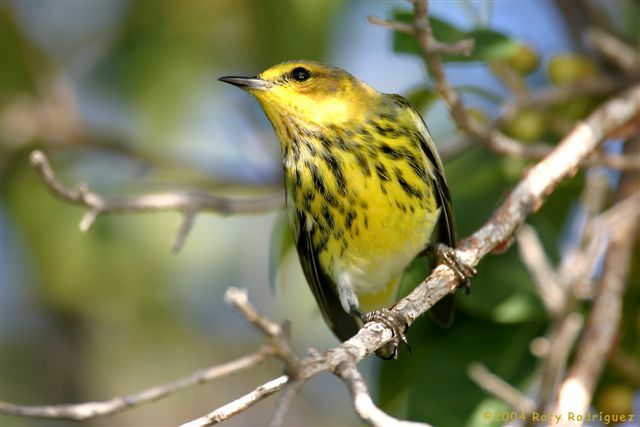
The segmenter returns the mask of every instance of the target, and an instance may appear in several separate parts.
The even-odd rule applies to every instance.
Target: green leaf
[[[503,59],[512,55],[517,51],[518,43],[515,39],[512,39],[505,35],[496,31],[488,29],[476,29],[466,34],[464,38],[471,38],[475,40],[475,46],[470,56],[462,58],[463,60],[472,61],[479,61]]]
[[[294,240],[292,231],[290,226],[287,212],[285,211],[279,214],[274,223],[270,239],[269,262],[269,284],[273,293],[276,294],[278,286],[278,275],[279,269],[284,259],[288,253],[294,246]]]
[[[467,37],[464,31],[461,30],[449,23],[445,21],[435,17],[430,17],[429,20],[434,38],[437,40],[444,42],[453,42],[461,40]],[[413,15],[410,15],[410,19],[413,19]]]
[[[518,42],[504,34],[494,30],[483,28],[478,28],[467,31],[462,30],[443,20],[430,15],[429,20],[434,38],[438,41],[452,43],[471,37],[475,42],[475,47],[469,56],[455,55],[443,55],[443,61],[448,62],[464,62],[485,61],[501,59],[508,57],[516,52],[518,47]],[[419,44],[413,36],[395,31],[393,38],[393,49],[398,52],[421,55]],[[403,22],[411,22],[414,15],[406,11],[395,11],[393,15],[395,20]]]

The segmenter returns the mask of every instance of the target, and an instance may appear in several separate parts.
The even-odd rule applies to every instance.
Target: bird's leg
[[[458,277],[461,283],[460,285],[468,295],[470,288],[470,278],[474,276],[477,272],[475,268],[465,263],[456,253],[455,249],[441,243],[436,243],[430,247],[430,248],[438,261],[446,263],[454,272]]]
[[[393,331],[393,340],[386,344],[376,351],[377,355],[385,360],[396,359],[398,354],[398,347],[401,342],[406,346],[409,352],[411,352],[411,348],[406,337],[406,333],[408,329],[408,324],[405,318],[389,309],[385,308],[365,313],[363,313],[357,308],[351,307],[351,314],[361,319],[363,323],[376,322],[380,322]]]

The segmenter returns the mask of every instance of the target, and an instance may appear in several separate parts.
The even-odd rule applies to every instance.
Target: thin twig
[[[376,406],[373,401],[368,391],[365,381],[354,363],[346,362],[339,364],[333,372],[347,385],[352,396],[353,405],[356,412],[363,422],[371,426],[378,427],[431,427],[429,424],[400,420],[390,416]]]
[[[483,364],[476,362],[469,365],[467,371],[470,378],[480,387],[486,391],[502,400],[521,414],[528,414],[532,412],[535,407],[535,402],[510,384],[492,372]]]
[[[592,279],[596,271],[597,262],[608,242],[609,236],[613,231],[623,224],[635,221],[640,215],[640,209],[636,208],[640,205],[640,190],[620,201],[605,211],[597,215],[590,214],[580,243],[564,257],[559,271],[560,283],[569,286],[567,297],[574,297],[582,299],[592,296],[593,292],[590,285]],[[602,191],[594,188],[594,192]],[[592,196],[597,198],[602,196]]]
[[[640,158],[606,153],[599,153],[586,162],[586,164],[593,165],[600,165],[623,171],[636,171],[640,170]]]
[[[618,38],[603,30],[595,27],[587,29],[585,34],[588,39],[598,51],[599,51],[608,59],[622,70],[628,73],[637,73],[640,69],[640,58],[636,49],[628,45]]]
[[[586,247],[595,243],[593,238],[587,239],[586,232],[595,215],[603,210],[609,194],[609,175],[606,170],[591,168],[586,173],[584,187],[579,198],[578,212],[585,217],[582,221],[574,222],[578,227],[573,238],[568,240],[568,244],[564,251],[557,273],[561,285],[564,289],[568,307],[572,300],[590,298],[592,294],[590,283],[591,274],[594,268],[595,260],[588,260],[585,254],[588,250]],[[605,244],[602,240],[597,244]]]
[[[435,41],[429,21],[428,16],[428,9],[427,2],[414,0],[414,24],[415,36],[421,49],[426,65],[435,80],[437,89],[451,110],[451,114],[458,126],[465,130],[470,128],[470,120],[464,109],[459,96],[449,83],[444,74],[442,63],[439,53],[432,45]]]
[[[268,397],[283,389],[287,383],[289,378],[286,374],[279,377],[259,386],[251,392],[219,408],[204,416],[181,425],[181,427],[203,427],[217,424],[226,420],[244,411]]]
[[[224,297],[225,303],[236,310],[252,325],[263,334],[268,337],[275,336],[281,333],[280,325],[267,318],[260,315],[255,308],[249,303],[247,290],[230,287],[225,293]]]
[[[279,209],[284,206],[284,196],[282,192],[266,196],[258,197],[251,199],[237,199],[220,197],[200,192],[176,192],[129,197],[108,197],[102,196],[89,190],[88,186],[81,184],[74,187],[68,187],[58,179],[46,155],[41,151],[37,150],[30,155],[31,163],[47,186],[58,196],[67,201],[87,207],[87,211],[80,224],[81,231],[87,231],[100,215],[114,212],[123,213],[153,212],[162,211],[177,211],[183,213],[183,222],[177,234],[173,247],[174,251],[179,250],[191,227],[196,213],[204,211],[213,212],[224,215],[257,213]]]
[[[394,31],[411,35],[415,35],[415,30],[413,26],[409,23],[394,21],[387,20],[371,15],[366,17],[370,24],[379,26],[390,29]]]
[[[640,214],[640,209],[637,208],[640,206],[640,190],[638,190],[614,204],[613,206],[596,216],[592,220],[593,224],[589,233],[595,235],[609,232],[630,221],[634,221]]]
[[[587,281],[593,277],[597,271],[596,267],[597,261],[603,252],[607,245],[610,234],[619,227],[637,220],[640,215],[640,191],[636,191],[635,193],[620,201],[605,211],[591,219],[587,225],[585,233],[586,242],[583,247],[581,255],[582,257],[578,266],[578,270],[582,272],[582,276],[577,277],[583,281]],[[574,294],[581,297],[583,294],[592,295],[591,289],[580,289],[580,283],[574,283]]]
[[[566,315],[559,325],[550,332],[548,352],[545,356],[543,364],[541,381],[536,400],[537,404],[534,408],[538,413],[544,411],[550,401],[555,398],[554,392],[566,366],[567,360],[583,326],[584,322],[583,316],[575,311]]]
[[[640,158],[599,151],[590,156],[584,163],[590,166],[604,166],[623,171],[629,171],[640,170]],[[506,156],[515,157],[520,157],[532,159],[541,159],[545,157],[553,151],[554,147],[546,144],[517,145],[507,142],[493,148],[489,147],[493,152]],[[439,150],[442,160],[451,160],[476,145],[472,137],[464,134],[460,134],[444,143]]]
[[[232,287],[226,290],[224,298],[227,304],[238,311],[244,318],[260,332],[268,338],[275,355],[281,359],[285,364],[287,369],[286,373],[294,379],[298,379],[300,368],[300,359],[292,348],[290,341],[290,324],[287,320],[280,324],[276,323],[259,314],[255,308],[249,303],[247,290]]]
[[[465,39],[451,43],[445,43],[432,39],[430,44],[430,48],[434,53],[455,55],[466,56],[470,55],[474,48],[476,42],[472,39]],[[408,23],[387,20],[374,16],[368,16],[367,19],[370,24],[379,26],[403,33],[415,36],[416,34],[415,26]]]
[[[501,112],[498,116],[497,123],[504,123],[510,120],[521,111],[525,109],[540,109],[568,101],[579,95],[605,95],[613,93],[622,89],[633,81],[627,78],[616,78],[608,76],[592,78],[571,84],[562,86],[557,86],[541,88],[529,93],[527,97],[516,98],[505,102],[501,107]]]
[[[558,314],[565,305],[565,297],[564,292],[556,274],[546,254],[543,246],[534,228],[525,223],[520,229],[517,235],[517,239],[519,246],[521,259],[532,276],[541,298],[548,312],[554,316]]]
[[[288,384],[280,395],[277,401],[268,426],[271,427],[279,427],[283,425],[285,417],[294,398],[302,387],[305,381],[298,380],[288,381]]]
[[[233,361],[194,372],[188,376],[165,384],[152,387],[132,394],[115,397],[109,400],[76,404],[50,405],[37,406],[19,405],[7,402],[0,402],[0,413],[10,414],[18,416],[51,419],[65,419],[80,421],[112,415],[123,410],[160,399],[192,386],[205,383],[256,366],[272,353],[271,349],[266,346],[257,351]]]

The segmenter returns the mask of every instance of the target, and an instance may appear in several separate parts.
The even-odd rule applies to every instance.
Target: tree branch
[[[620,68],[624,72],[637,74],[640,69],[640,58],[636,49],[628,45],[618,38],[611,34],[599,28],[593,27],[586,30],[586,36],[593,45],[599,51],[614,64]]]
[[[183,221],[177,233],[173,247],[174,251],[179,250],[192,226],[194,220],[197,213],[205,211],[226,215],[242,213],[247,214],[256,213],[279,209],[284,206],[284,196],[283,192],[251,199],[237,199],[220,197],[200,192],[176,192],[130,197],[105,197],[93,192],[84,183],[69,188],[58,179],[46,155],[42,151],[36,150],[30,156],[31,163],[47,186],[52,190],[54,194],[69,202],[86,207],[87,211],[80,223],[80,230],[84,232],[90,229],[94,222],[100,215],[114,212],[123,213],[153,212],[164,211],[177,211],[183,213]]]
[[[278,324],[258,314],[257,310],[249,303],[247,289],[232,288],[227,289],[224,297],[227,304],[238,311],[245,319],[261,333],[267,337],[273,350],[275,355],[281,359],[286,365],[287,372],[294,380],[299,378],[300,361],[297,355],[291,347],[290,338],[290,323],[287,321]]]
[[[530,93],[525,97],[516,98],[506,101],[502,106],[498,119],[498,123],[503,123],[513,118],[516,114],[525,109],[538,109],[565,102],[570,100],[578,95],[605,95],[613,93],[622,89],[635,81],[629,78],[616,78],[608,76],[601,77],[596,77],[567,85],[542,88]]]
[[[565,301],[566,297],[557,277],[540,241],[535,229],[531,226],[524,224],[517,234],[517,239],[519,246],[521,258],[527,269],[533,278],[539,294],[544,305],[547,310],[551,315],[556,316],[565,306]]]
[[[203,427],[217,424],[226,420],[246,410],[254,405],[284,388],[289,379],[287,375],[283,375],[279,377],[259,386],[251,392],[242,397],[235,400],[215,410],[204,416],[181,425],[181,427]]]
[[[305,381],[298,380],[294,380],[288,382],[283,392],[279,397],[277,401],[270,421],[268,427],[279,427],[283,425],[285,417],[294,398],[302,387]]]
[[[378,408],[374,403],[368,391],[365,381],[354,363],[344,362],[336,367],[334,372],[347,386],[352,396],[354,409],[363,422],[371,426],[378,427],[432,427],[428,424],[399,420],[390,416]]]
[[[257,351],[230,362],[197,371],[188,376],[165,384],[152,387],[132,394],[115,397],[105,401],[89,402],[77,404],[49,405],[37,406],[19,405],[7,402],[0,402],[0,413],[18,416],[51,419],[66,419],[76,421],[81,421],[111,415],[120,411],[158,400],[192,386],[205,383],[256,366],[272,353],[270,347],[266,346]]]
[[[476,362],[469,365],[468,370],[468,375],[476,384],[489,393],[504,401],[521,414],[528,414],[532,412],[535,406],[533,400],[523,394],[517,389],[489,370],[485,365]]]
[[[548,340],[548,351],[544,358],[539,389],[536,398],[537,405],[532,409],[538,412],[543,412],[548,405],[549,401],[555,397],[554,393],[565,368],[571,351],[582,329],[584,322],[583,316],[576,312],[570,312],[551,330]]]

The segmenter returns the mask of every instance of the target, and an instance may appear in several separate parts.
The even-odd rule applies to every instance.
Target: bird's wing
[[[357,333],[359,327],[355,318],[343,310],[339,297],[337,287],[333,280],[328,276],[319,263],[317,251],[313,244],[312,231],[307,230],[304,214],[296,210],[292,223],[296,240],[297,251],[304,274],[325,320],[328,326],[341,341],[345,341]]]
[[[436,148],[426,124],[416,110],[412,108],[424,127],[420,133],[420,144],[424,153],[433,166],[430,175],[433,180],[433,185],[437,204],[441,210],[438,227],[433,239],[443,243],[451,248],[455,248],[457,243],[456,229],[451,198],[447,183],[444,174],[444,169]],[[449,294],[443,298],[431,308],[430,312],[437,322],[444,326],[448,326],[453,322],[455,294]],[[435,266],[435,260],[431,256],[430,264]]]
[[[455,221],[453,212],[453,208],[450,194],[441,164],[439,167],[434,161],[434,167],[432,175],[434,179],[434,187],[437,203],[441,210],[441,215],[439,219],[438,238],[441,242],[452,248],[456,247],[457,242]],[[438,156],[433,152],[424,152],[432,160],[430,156]],[[430,139],[429,135],[426,136]]]
[[[413,124],[418,128],[417,136],[422,150],[432,166],[429,170],[429,175],[432,179],[437,203],[441,209],[441,213],[439,225],[437,239],[441,242],[452,248],[456,246],[456,230],[451,199],[447,183],[445,178],[443,165],[426,124],[418,112],[407,99],[399,95],[389,95],[389,99],[402,109],[408,109],[413,114]]]

